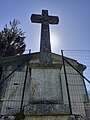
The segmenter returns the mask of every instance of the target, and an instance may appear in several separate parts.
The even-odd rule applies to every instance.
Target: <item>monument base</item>
[[[27,115],[59,115],[63,114],[66,115],[70,114],[69,107],[68,105],[60,104],[30,104],[26,106],[25,106],[24,110],[24,114]]]
[[[23,120],[75,120],[75,117],[73,116],[66,115],[58,116],[60,115],[56,116],[25,116],[25,119]]]

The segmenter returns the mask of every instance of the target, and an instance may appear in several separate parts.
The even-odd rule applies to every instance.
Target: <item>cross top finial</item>
[[[56,16],[49,16],[48,14],[48,10],[42,10],[42,15],[40,15],[32,14],[31,19],[32,22],[37,23],[41,23],[41,37],[40,52],[40,60],[39,60],[41,64],[52,64],[52,59],[51,50],[50,37],[49,24],[58,24],[59,22],[59,18]]]
[[[48,13],[48,10],[42,10],[42,15],[46,15],[47,17]]]

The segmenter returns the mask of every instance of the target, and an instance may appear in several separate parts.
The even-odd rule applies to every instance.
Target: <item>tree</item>
[[[23,54],[24,50],[25,52],[26,43],[25,45],[24,38],[25,40],[24,32],[22,32],[22,30],[17,27],[20,23],[19,21],[14,19],[12,23],[10,20],[10,25],[8,28],[7,23],[4,28],[0,33],[0,57],[5,57],[10,56]]]

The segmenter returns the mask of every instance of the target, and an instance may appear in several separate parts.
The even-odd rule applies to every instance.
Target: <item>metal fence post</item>
[[[62,59],[64,72],[66,83],[67,92],[69,105],[70,111],[71,116],[72,114],[72,110],[70,98],[69,88],[68,83],[66,70],[65,65],[63,53],[63,50],[61,50]]]
[[[27,77],[28,72],[29,60],[27,62],[26,70],[24,83],[22,95],[21,104],[20,108],[20,112],[22,112],[23,108],[23,103],[24,99],[25,89]],[[31,49],[30,51],[29,49],[29,55],[30,53]]]

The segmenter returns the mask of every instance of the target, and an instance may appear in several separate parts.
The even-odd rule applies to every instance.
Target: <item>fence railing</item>
[[[90,69],[90,61],[89,63],[90,57],[90,51],[70,51],[72,50],[68,51],[68,50],[66,51],[62,50],[61,52],[63,63],[64,74],[66,83],[67,92],[69,104],[70,110],[70,114],[83,114],[84,116],[85,111],[85,107],[84,103],[87,102],[89,102],[90,94],[90,73],[89,75]]]
[[[87,90],[89,97],[90,99],[90,50],[63,50],[63,55],[66,57],[68,57],[75,60],[80,63],[86,66],[86,68],[83,73],[83,76],[86,78],[84,78]]]
[[[0,115],[6,115],[4,114],[11,115],[15,113],[20,112],[23,110],[23,105],[26,103],[28,103],[28,99],[24,99],[25,88],[27,83],[26,82],[27,78],[28,80],[29,72],[28,74],[29,69],[28,65],[30,60],[30,51],[29,52],[29,57],[28,57],[23,60],[22,61],[22,58],[20,62],[18,58],[16,62],[15,60],[16,63],[12,62],[8,63],[9,62],[5,63],[5,65],[3,67],[3,71],[2,76],[0,82]]]

